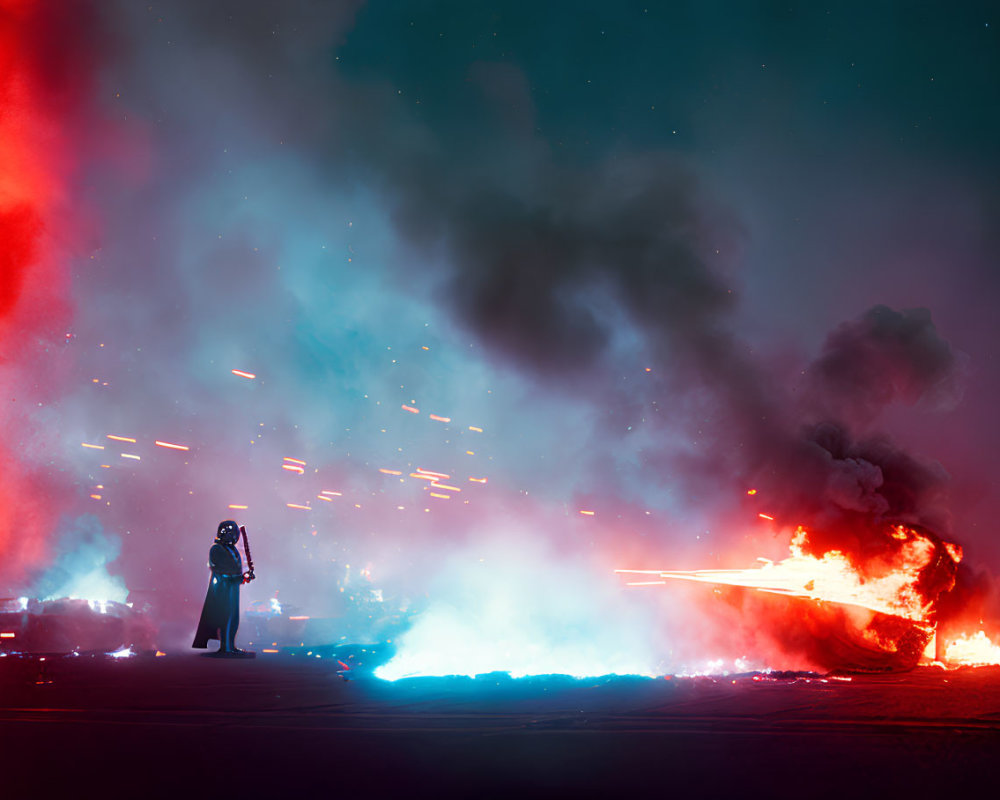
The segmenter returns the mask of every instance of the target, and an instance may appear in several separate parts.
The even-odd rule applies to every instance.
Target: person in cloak
[[[254,578],[251,572],[243,573],[241,556],[235,545],[240,536],[240,529],[235,521],[227,520],[219,523],[217,536],[210,550],[208,566],[212,572],[201,616],[193,644],[193,648],[207,648],[208,639],[217,639],[220,643],[219,650],[210,654],[222,657],[245,658],[254,657],[254,653],[238,649],[234,644],[239,622],[239,608],[240,586]]]

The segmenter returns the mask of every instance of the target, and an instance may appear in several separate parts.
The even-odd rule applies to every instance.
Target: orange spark
[[[480,478],[473,477],[469,476],[469,481],[484,484],[486,484],[488,480],[486,477]]]
[[[141,460],[141,457],[138,455],[125,453],[121,453],[121,457],[136,460]]]
[[[121,441],[132,443],[136,443],[138,441],[134,438],[112,435],[108,434],[107,438],[112,440]]]
[[[429,414],[429,418],[436,421],[447,423],[451,421],[451,417],[445,417],[434,414]]]
[[[311,507],[307,505],[303,505],[291,503],[285,503],[288,508],[303,510],[311,510]]]
[[[473,426],[468,426],[468,430],[482,433],[483,429],[479,427]]]
[[[442,494],[434,492],[431,492],[429,496],[444,499],[450,499],[450,495]]]
[[[304,470],[302,467],[290,464],[283,464],[282,467],[285,470],[297,472],[299,475],[304,474]]]
[[[450,485],[444,484],[437,482],[432,482],[430,485],[433,487],[440,489],[458,492],[462,491],[459,487],[455,487]]]
[[[185,451],[191,450],[189,446],[185,446],[158,440],[155,440],[154,443],[156,446],[165,447],[163,448]]]
[[[156,657],[162,657],[166,656],[166,653],[162,651],[158,650],[154,653]]]
[[[268,653],[279,653],[278,649],[265,648],[261,650],[263,651],[261,652]]]
[[[416,472],[422,475],[426,476],[430,476],[436,479],[449,479],[450,475],[446,474],[423,469],[421,468],[416,468]]]
[[[87,443],[81,443],[82,447],[86,448],[104,450],[105,448],[104,446]]]
[[[341,492],[329,490],[321,490],[321,494],[325,495],[338,496],[343,496]]]
[[[763,513],[759,513],[758,515],[760,518],[772,521],[774,520],[773,516],[768,515]]]
[[[308,463],[306,461],[293,458],[289,457],[284,457],[283,461],[299,465],[304,466]]]
[[[310,619],[310,616],[302,615],[299,615],[295,616],[289,616],[288,619],[291,620],[306,620]]]
[[[250,379],[256,379],[256,374],[251,373],[236,369],[230,370],[234,375],[245,378]]]
[[[595,515],[595,511],[591,510],[581,510],[578,512],[582,515],[593,516]]]
[[[402,471],[388,469],[384,468],[379,468],[379,472],[390,475],[402,475]]]
[[[411,413],[420,414],[419,409],[405,404],[401,406],[402,409]]]
[[[748,489],[746,493],[748,494],[746,495],[752,496],[757,494],[757,490],[755,489]]]
[[[321,494],[316,496],[318,497],[317,498],[328,502],[332,502],[332,498],[328,496]]]
[[[91,493],[90,498],[97,500],[101,500],[102,496],[98,494],[92,494]]]
[[[229,509],[240,510],[247,510],[249,506],[245,505],[235,504],[231,504],[227,506]]]

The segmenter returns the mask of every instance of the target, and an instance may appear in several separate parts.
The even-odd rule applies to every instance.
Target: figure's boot
[[[219,657],[238,658],[255,658],[255,652],[240,649],[235,646],[234,637],[229,637],[226,641],[224,646],[220,646]]]
[[[218,656],[225,658],[255,658],[255,652],[243,650],[233,647],[235,648],[218,651]]]

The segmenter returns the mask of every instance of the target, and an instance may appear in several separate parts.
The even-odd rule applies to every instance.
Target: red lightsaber
[[[255,579],[254,566],[248,543],[247,535],[245,526],[240,525],[240,531],[242,536],[243,544],[247,562],[248,571],[244,577],[243,583],[248,583],[254,579]]]

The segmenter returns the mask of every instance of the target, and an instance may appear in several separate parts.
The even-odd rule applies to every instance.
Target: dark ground
[[[163,657],[0,657],[0,797],[54,797],[60,789],[78,797],[199,797],[224,787],[233,795],[288,797],[576,797],[948,797],[995,781],[1000,763],[1000,668],[944,672],[929,668],[904,675],[854,676],[851,681],[765,676],[655,680],[608,678],[576,681],[564,678],[413,679],[390,684],[362,674],[347,682],[336,674],[336,661],[283,654],[236,662],[173,654]]]

